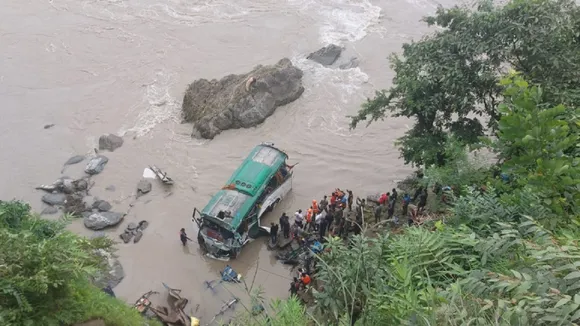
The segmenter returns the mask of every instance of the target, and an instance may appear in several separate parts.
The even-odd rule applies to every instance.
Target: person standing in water
[[[187,235],[184,228],[181,228],[180,233],[180,239],[184,247],[185,246],[187,245],[187,240],[192,241]]]

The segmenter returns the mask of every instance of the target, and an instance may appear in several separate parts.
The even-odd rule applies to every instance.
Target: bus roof
[[[237,229],[246,215],[251,211],[259,197],[271,179],[280,167],[284,165],[287,158],[287,154],[276,148],[269,145],[263,144],[255,147],[229,179],[225,185],[231,188],[218,191],[201,212],[204,215],[211,217],[221,225],[233,231]],[[218,211],[229,211],[231,215],[223,219],[217,218]]]

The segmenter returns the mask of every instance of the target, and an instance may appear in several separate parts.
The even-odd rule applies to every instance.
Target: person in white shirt
[[[295,212],[295,224],[301,228],[305,227],[304,226],[303,222],[304,220],[304,214],[303,214],[301,209],[299,209],[299,210]]]
[[[326,211],[323,210],[316,216],[315,221],[315,230],[318,231],[320,226],[320,223],[325,219],[326,215]]]

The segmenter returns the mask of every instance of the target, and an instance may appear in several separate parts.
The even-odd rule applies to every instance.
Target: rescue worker
[[[312,207],[311,207],[307,210],[306,219],[306,224],[305,231],[309,231],[312,227],[313,219],[313,215],[314,215]]]

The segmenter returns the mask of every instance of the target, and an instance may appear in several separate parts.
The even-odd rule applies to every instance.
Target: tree
[[[580,124],[580,109],[546,103],[543,89],[538,86],[531,86],[518,74],[513,73],[500,82],[506,87],[504,94],[505,99],[498,109],[501,115],[495,139],[487,141],[502,162],[502,171],[514,180],[510,182],[512,190],[504,196],[515,196],[519,190],[526,189],[536,194],[543,203],[558,217],[547,220],[552,230],[559,223],[570,223],[570,218],[580,215],[580,157],[577,150],[580,142],[580,134],[577,128]]]
[[[510,66],[521,72],[526,79],[536,84],[544,85],[547,97],[559,103],[579,103],[580,69],[580,10],[573,0],[514,0],[502,7],[494,7],[490,1],[482,2],[475,12],[460,6],[449,9],[438,8],[436,15],[423,20],[442,29],[416,42],[405,44],[401,55],[394,54],[390,57],[391,65],[396,74],[391,89],[378,91],[373,99],[368,99],[356,116],[351,117],[351,128],[356,128],[361,121],[368,120],[369,124],[390,115],[397,117],[403,116],[415,119],[416,125],[398,140],[404,162],[419,165],[445,165],[447,154],[441,150],[450,135],[466,144],[475,144],[487,129],[495,130],[501,114],[498,109],[502,87],[497,83],[505,68]],[[489,120],[485,127],[481,122],[480,116]]]

